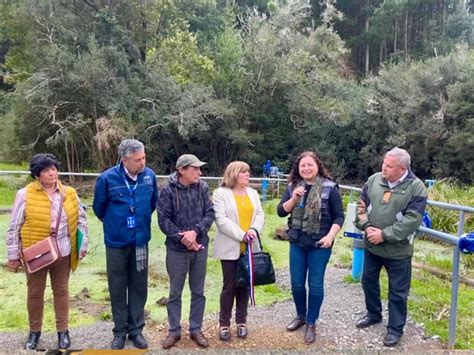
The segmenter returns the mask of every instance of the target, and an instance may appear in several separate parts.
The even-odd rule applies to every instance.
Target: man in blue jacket
[[[147,246],[151,236],[150,230],[151,216],[156,207],[158,195],[155,173],[145,166],[146,159],[144,145],[139,141],[132,139],[127,139],[122,141],[118,149],[120,163],[101,174],[96,183],[94,196],[93,209],[97,217],[103,222],[106,251],[107,274],[114,326],[113,330],[114,338],[111,345],[111,349],[123,349],[127,333],[136,348],[144,349],[148,347],[146,339],[142,335],[144,324],[144,308],[147,298],[148,258],[148,250]]]
[[[200,347],[207,348],[209,343],[201,331],[205,305],[204,286],[205,280],[209,238],[208,231],[214,220],[214,209],[210,198],[207,184],[200,180],[202,166],[206,164],[190,153],[179,157],[176,163],[177,171],[170,176],[168,184],[161,190],[158,208],[158,219],[160,228],[166,236],[167,253],[166,258],[166,266],[170,281],[170,291],[167,305],[169,328],[169,333],[162,345],[165,350],[174,346],[181,339],[181,297],[187,275],[189,274],[189,285],[191,292],[191,304],[189,324],[189,330],[190,336]]]

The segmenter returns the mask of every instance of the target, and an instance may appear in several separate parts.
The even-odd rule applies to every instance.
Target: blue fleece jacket
[[[150,227],[151,223],[151,216],[156,207],[158,195],[158,191],[155,174],[151,169],[145,168],[143,172],[138,175],[136,182],[132,180],[126,175],[122,163],[105,171],[97,180],[94,193],[93,210],[97,217],[103,222],[104,234],[104,241],[106,246],[114,248],[120,248],[130,246],[142,246],[147,244],[151,237]],[[130,194],[125,182],[124,177],[128,181],[131,188],[138,184],[134,193],[134,203],[133,214],[130,209]],[[127,217],[135,216],[135,228],[128,228],[127,223]]]

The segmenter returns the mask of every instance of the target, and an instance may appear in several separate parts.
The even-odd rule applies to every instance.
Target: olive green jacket
[[[382,229],[383,242],[377,245],[372,244],[367,238],[364,239],[366,249],[376,255],[390,259],[402,259],[413,255],[413,240],[416,229],[420,226],[427,199],[427,193],[424,184],[410,171],[405,179],[397,186],[390,188],[387,181],[383,178],[381,173],[377,173],[371,176],[364,186],[358,204],[355,224],[361,231],[370,226]]]

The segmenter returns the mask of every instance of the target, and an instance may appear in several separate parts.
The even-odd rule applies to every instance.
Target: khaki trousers
[[[48,267],[31,274],[26,273],[27,279],[27,303],[30,332],[39,332],[42,328],[44,304],[44,293],[46,286],[46,282],[48,271],[50,276],[52,291],[53,289],[54,306],[56,322],[56,328],[59,333],[68,330],[69,302],[69,288],[68,286],[70,270],[70,256],[65,256]]]

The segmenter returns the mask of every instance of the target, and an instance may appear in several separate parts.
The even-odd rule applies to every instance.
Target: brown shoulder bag
[[[58,216],[55,229],[51,231],[50,235],[46,238],[22,250],[24,264],[28,273],[31,274],[49,266],[61,258],[57,241],[57,234],[62,214],[64,195],[64,191],[62,191]]]

